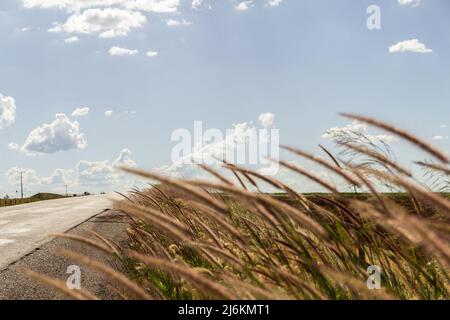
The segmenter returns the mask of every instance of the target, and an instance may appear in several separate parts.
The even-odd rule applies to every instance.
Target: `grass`
[[[410,134],[384,123],[363,117],[344,115],[387,131],[423,150],[436,161],[417,162],[433,180],[432,188],[397,162],[388,148],[368,138],[344,134],[335,140],[342,151],[336,156],[324,148],[325,156],[320,158],[292,148],[287,149],[301,157],[314,161],[338,177],[346,186],[335,185],[291,164],[280,161],[280,165],[329,189],[329,194],[299,194],[282,182],[250,170],[224,163],[224,167],[238,178],[236,183],[218,171],[202,166],[215,179],[201,180],[174,179],[133,168],[123,168],[128,172],[159,183],[146,190],[132,190],[124,201],[116,202],[116,208],[129,215],[131,220],[128,230],[129,248],[119,247],[113,240],[96,235],[96,240],[81,238],[72,239],[118,257],[126,268],[125,275],[98,265],[96,261],[72,252],[62,254],[102,272],[115,284],[127,299],[432,299],[449,299],[449,271],[450,259],[449,234],[450,201],[448,193],[434,192],[437,185],[440,191],[448,190],[449,160],[445,154]],[[381,290],[370,290],[367,285],[368,268],[375,265],[381,269]],[[269,184],[280,191],[276,194],[268,194],[260,191],[261,184]],[[50,279],[33,274],[34,278],[48,284]],[[354,190],[354,193],[342,193],[337,189]]]
[[[35,202],[40,201],[51,200],[55,199],[64,198],[64,196],[48,193],[39,193],[30,197],[21,199],[21,198],[4,199],[0,199],[0,207],[10,206],[23,204]]]

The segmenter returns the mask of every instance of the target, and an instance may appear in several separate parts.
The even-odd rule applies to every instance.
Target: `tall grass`
[[[346,183],[346,189],[355,191],[353,195],[339,193],[342,187],[287,162],[279,162],[294,174],[305,177],[320,185],[332,193],[307,196],[296,192],[282,181],[262,176],[258,172],[224,163],[224,167],[238,177],[238,185],[211,168],[200,166],[211,174],[212,179],[204,180],[173,179],[135,168],[122,168],[127,172],[159,183],[146,190],[133,190],[115,207],[131,217],[128,231],[130,248],[120,248],[111,240],[98,236],[95,245],[91,240],[73,239],[115,255],[122,260],[127,271],[128,282],[111,270],[104,269],[106,276],[123,288],[124,298],[181,299],[449,299],[448,274],[450,262],[449,232],[450,202],[448,195],[434,192],[420,179],[416,179],[410,170],[397,162],[390,151],[371,140],[343,136],[335,142],[342,148],[336,156],[323,147],[325,157],[318,157],[291,147],[285,148],[298,156],[314,162]],[[449,159],[444,153],[409,133],[382,122],[363,117],[345,114],[345,116],[372,125],[396,135],[426,152],[435,162],[417,162],[430,175],[449,180]],[[381,270],[381,290],[370,290],[366,283],[368,266],[378,265]],[[99,269],[98,263],[78,254],[65,252],[66,256]],[[279,190],[279,194],[269,194],[259,191],[262,182]],[[382,193],[386,190],[395,190],[402,193],[394,195]]]

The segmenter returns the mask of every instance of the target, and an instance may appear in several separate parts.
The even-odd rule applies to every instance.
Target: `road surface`
[[[49,234],[65,232],[82,223],[105,210],[112,208],[112,199],[119,197],[113,194],[107,195],[100,195],[61,199],[44,201],[15,206],[0,208],[0,271],[9,265],[38,248],[52,239]]]

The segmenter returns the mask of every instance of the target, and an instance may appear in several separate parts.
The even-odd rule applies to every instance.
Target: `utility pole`
[[[24,195],[23,192],[23,171],[20,171],[20,175],[21,189],[21,198],[22,200]]]
[[[65,194],[67,198],[68,195],[68,185],[65,185],[65,189],[66,191]]]

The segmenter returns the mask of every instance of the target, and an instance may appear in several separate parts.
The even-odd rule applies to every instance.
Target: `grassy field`
[[[311,180],[327,190],[328,194],[300,194],[281,181],[225,162],[224,167],[230,174],[199,164],[213,179],[175,179],[133,168],[122,168],[127,172],[158,183],[146,190],[134,190],[115,205],[117,209],[129,215],[131,221],[128,229],[129,241],[127,246],[120,246],[113,240],[95,234],[95,239],[61,235],[117,257],[127,271],[123,274],[76,252],[61,250],[61,255],[103,273],[126,299],[277,299],[449,299],[450,241],[450,201],[448,193],[435,192],[449,190],[450,160],[447,155],[422,140],[392,126],[367,118],[348,116],[394,134],[425,152],[433,161],[414,163],[426,172],[427,178],[416,178],[405,165],[398,163],[390,152],[383,152],[383,146],[361,136],[353,137],[344,136],[336,142],[343,150],[336,156],[324,148],[325,154],[318,157],[297,149],[287,148],[291,152],[324,168],[345,184],[339,186],[289,162],[280,161],[280,165],[300,177]],[[69,291],[57,280],[28,271],[29,275],[78,299],[96,299],[89,291]],[[264,182],[279,190],[279,194],[266,194],[259,188]],[[339,192],[339,188],[355,190],[353,194]],[[382,193],[387,188],[398,193]]]
[[[51,200],[55,199],[64,198],[64,196],[55,194],[47,193],[39,193],[29,198],[19,199],[14,198],[12,199],[0,199],[0,207],[10,206],[23,204],[40,201]]]

